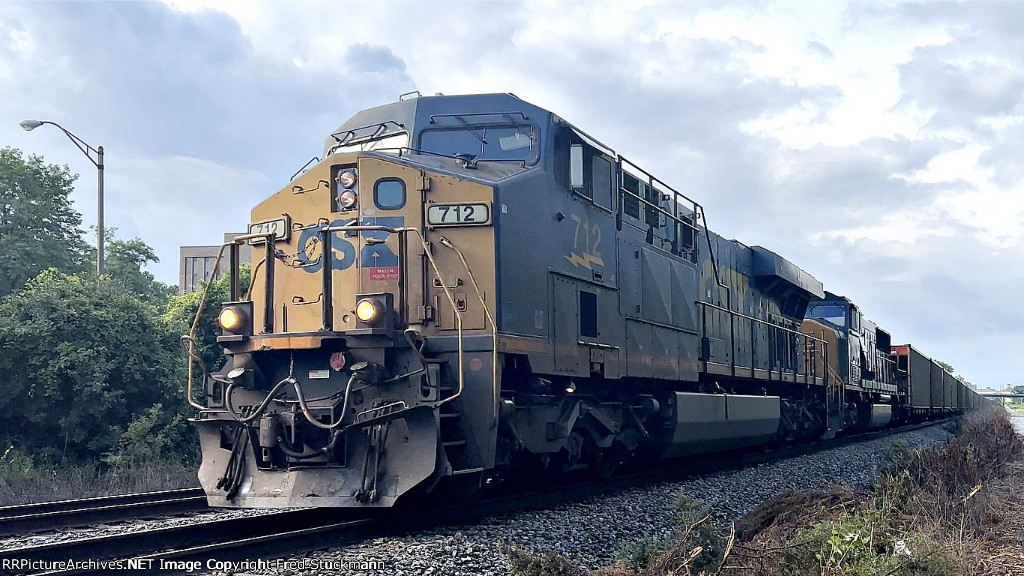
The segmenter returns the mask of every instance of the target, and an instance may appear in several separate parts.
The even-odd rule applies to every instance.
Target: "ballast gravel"
[[[715,524],[726,530],[731,522],[784,490],[823,488],[842,481],[854,486],[870,486],[876,479],[887,452],[896,441],[912,448],[947,440],[951,434],[939,425],[801,456],[674,482],[666,482],[540,511],[530,511],[487,518],[474,525],[446,527],[306,554],[281,561],[278,565],[256,565],[256,558],[235,568],[206,572],[212,575],[241,575],[312,576],[331,572],[353,576],[389,575],[400,576],[509,576],[508,558],[501,545],[505,544],[533,552],[557,550],[579,566],[592,569],[612,565],[621,546],[671,536],[676,527],[675,502],[680,495],[708,506]]]

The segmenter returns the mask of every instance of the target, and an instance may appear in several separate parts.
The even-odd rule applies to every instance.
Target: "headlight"
[[[221,312],[219,316],[219,323],[222,329],[233,332],[238,330],[244,324],[245,320],[244,313],[239,309],[235,307],[225,307]]]
[[[338,196],[338,204],[341,210],[352,210],[357,205],[357,193],[353,190],[343,190]]]
[[[368,298],[364,298],[357,303],[355,313],[358,319],[365,324],[373,324],[378,321],[382,314],[381,306],[376,300]]]
[[[342,188],[351,189],[357,183],[357,173],[355,169],[347,169],[340,172],[336,177],[337,181]]]

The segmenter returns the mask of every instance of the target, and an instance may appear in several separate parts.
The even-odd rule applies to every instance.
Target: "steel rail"
[[[58,562],[72,560],[98,562],[157,553],[174,548],[188,548],[208,545],[213,542],[232,541],[324,524],[336,521],[339,515],[336,510],[330,519],[323,509],[299,509],[254,516],[237,517],[149,530],[129,531],[123,533],[0,550],[0,566],[14,565],[15,561],[26,562]],[[110,568],[98,568],[94,570],[75,571],[56,571],[62,574],[89,573],[108,573]],[[13,572],[0,568],[0,574],[21,573],[44,573],[48,572],[17,570]]]
[[[205,495],[201,488],[184,489],[59,501],[0,507],[0,537],[16,536],[36,532],[100,523],[199,511],[208,508]]]

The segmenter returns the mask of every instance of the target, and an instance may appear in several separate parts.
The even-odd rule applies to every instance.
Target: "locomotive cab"
[[[864,317],[860,309],[847,298],[826,292],[826,298],[809,302],[803,325],[804,332],[818,335],[831,344],[836,353],[830,358],[828,367],[842,383],[844,391],[845,426],[864,428],[883,427],[901,416],[898,407],[906,391],[895,365],[890,357],[891,339],[889,334]]]

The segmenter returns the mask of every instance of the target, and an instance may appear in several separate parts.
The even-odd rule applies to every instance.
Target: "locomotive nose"
[[[320,462],[296,460],[279,469],[268,469],[260,451],[270,446],[279,451],[285,439],[279,419],[271,417],[264,418],[257,427],[240,426],[235,422],[218,418],[216,414],[201,415],[197,421],[204,458],[198,475],[211,506],[272,508],[306,506],[351,507],[392,507],[397,499],[444,467],[438,465],[439,439],[436,411],[428,406],[405,411],[399,417],[365,426],[333,431],[327,450],[339,456]],[[234,493],[226,489],[225,475],[233,471],[238,475],[228,480],[235,486]]]

